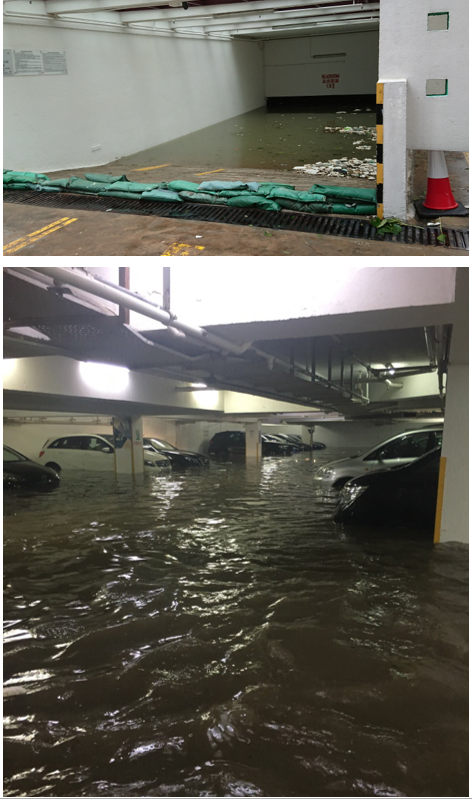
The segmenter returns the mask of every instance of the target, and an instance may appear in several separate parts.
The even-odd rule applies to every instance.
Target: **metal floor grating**
[[[362,239],[424,245],[469,250],[469,230],[442,228],[446,238],[444,245],[437,241],[440,232],[438,228],[403,226],[400,234],[382,234],[367,220],[335,216],[329,216],[287,211],[277,211],[186,203],[163,203],[146,200],[134,200],[67,193],[55,193],[37,192],[30,190],[4,190],[3,196],[4,202],[10,203],[91,211],[111,211],[119,213],[164,217],[182,220],[212,222],[328,235]]]

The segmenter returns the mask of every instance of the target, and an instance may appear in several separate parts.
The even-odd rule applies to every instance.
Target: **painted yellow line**
[[[378,203],[377,206],[377,216],[378,218],[383,220],[384,216],[383,215],[383,203]]]
[[[175,243],[167,250],[160,255],[165,256],[187,256],[191,255],[190,251],[193,250],[201,250],[199,251],[206,249],[202,246]]]
[[[469,152],[464,152],[464,155],[466,159],[468,164],[469,164]]]
[[[435,523],[434,536],[434,544],[439,543],[440,539],[441,524],[444,493],[445,476],[446,468],[446,457],[440,457],[440,464],[437,499]]]
[[[12,242],[8,244],[4,245],[3,250],[11,247],[11,246],[28,238],[39,234],[45,231],[54,227],[60,223],[70,218],[65,217],[50,224],[26,236]]]
[[[376,103],[379,104],[383,104],[384,96],[383,98],[384,88],[384,84],[382,83],[377,83],[376,86]]]
[[[205,175],[214,173],[222,171],[225,171],[224,167],[219,169],[214,170],[207,172],[197,173],[194,175]]]
[[[381,125],[376,125],[377,135],[377,144],[383,144],[383,124]]]
[[[377,183],[383,183],[383,164],[379,163],[377,163]]]
[[[51,233],[56,231],[77,220],[77,218],[63,218],[55,223],[25,237],[9,244],[4,246],[3,251],[5,255],[11,254],[24,247],[46,236]]]
[[[172,163],[168,163],[170,164],[166,164],[154,166],[139,168],[130,171],[144,171],[156,169],[172,165]]]

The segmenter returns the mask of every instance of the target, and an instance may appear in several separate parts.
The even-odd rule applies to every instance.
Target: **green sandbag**
[[[84,176],[86,180],[108,184],[112,184],[118,182],[128,182],[126,175],[117,176],[101,174],[85,173]]]
[[[229,198],[227,202],[227,207],[234,207],[249,208],[251,207],[262,208],[266,210],[272,210],[276,211],[280,210],[280,206],[276,201],[254,194],[250,196],[241,195],[236,197]]]
[[[142,194],[142,199],[151,200],[159,202],[176,202],[180,203],[184,201],[178,193],[171,191],[163,189],[155,189],[150,191],[144,191]]]
[[[67,178],[55,179],[46,181],[42,181],[41,184],[43,186],[63,188],[68,188],[71,180],[77,180],[76,176],[71,176]]]
[[[187,202],[220,205],[227,205],[227,198],[222,196],[199,192],[181,191],[179,194],[182,199]]]
[[[107,194],[111,191],[138,192],[140,193],[162,188],[160,183],[141,183],[126,181],[119,181],[109,185],[102,184],[102,193]]]
[[[49,180],[47,176],[39,173],[11,171],[4,175],[3,182],[4,184],[15,183],[38,183],[39,180]]]
[[[318,185],[316,184],[311,187],[310,192],[323,194],[335,198],[341,198],[344,200],[359,200],[370,204],[376,202],[376,188],[371,189],[352,187],[330,186]]]
[[[253,196],[257,194],[249,190],[223,190],[218,193],[218,196],[221,197],[227,198],[239,196]]]
[[[332,208],[332,213],[338,214],[355,215],[364,215],[368,216],[377,213],[377,207],[375,203],[370,205],[361,203],[360,204],[348,205],[337,203],[333,203]]]
[[[198,188],[199,184],[187,181],[181,180],[175,180],[167,184],[170,189],[179,193],[183,191],[195,192]]]
[[[87,193],[93,194],[97,194],[103,191],[106,185],[100,182],[90,181],[84,179],[78,178],[71,178],[68,189],[69,187],[72,192],[76,190],[80,190]]]
[[[32,190],[38,184],[26,183],[20,183],[12,182],[4,185],[4,190]]]
[[[201,191],[205,192],[210,191],[235,190],[241,189],[242,190],[247,190],[247,184],[239,181],[207,181],[201,183],[198,187],[197,191]]]
[[[270,183],[261,183],[257,192],[259,195],[268,196],[273,189],[280,189],[295,190],[295,186],[286,184]]]
[[[278,198],[277,201],[282,208],[297,211],[308,213],[331,213],[332,205],[328,203],[307,203],[299,202],[282,198]]]
[[[272,189],[269,195],[270,198],[285,199],[292,200],[296,202],[317,202],[322,203],[326,202],[326,196],[322,194],[316,194],[309,192],[300,192],[284,188],[275,188],[277,189]]]

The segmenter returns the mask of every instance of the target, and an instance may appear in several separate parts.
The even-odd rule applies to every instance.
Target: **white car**
[[[59,472],[63,470],[81,470],[105,472],[114,472],[115,466],[113,436],[98,434],[71,434],[64,436],[49,438],[43,446],[36,461]],[[162,453],[145,451],[144,456],[144,472],[160,473],[171,469],[171,461]]]
[[[365,452],[346,459],[338,460],[329,463],[320,468],[315,475],[315,480],[320,488],[329,489],[341,489],[348,480],[359,477],[373,471],[385,470],[408,464],[436,447],[442,445],[443,427],[433,427],[402,433],[375,446],[375,447]]]

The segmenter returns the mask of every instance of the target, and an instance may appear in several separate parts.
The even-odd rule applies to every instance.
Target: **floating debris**
[[[306,164],[303,166],[296,166],[292,169],[302,171],[307,174],[330,176],[336,176],[357,177],[375,181],[377,169],[376,162],[373,158],[360,159],[354,158],[348,159],[344,157],[340,159],[333,159],[327,162],[317,162],[313,164]]]
[[[360,134],[371,136],[372,139],[376,139],[376,126],[359,126],[353,127],[349,126],[341,127],[337,127],[325,126],[323,131],[327,132],[353,134],[355,133]]]

